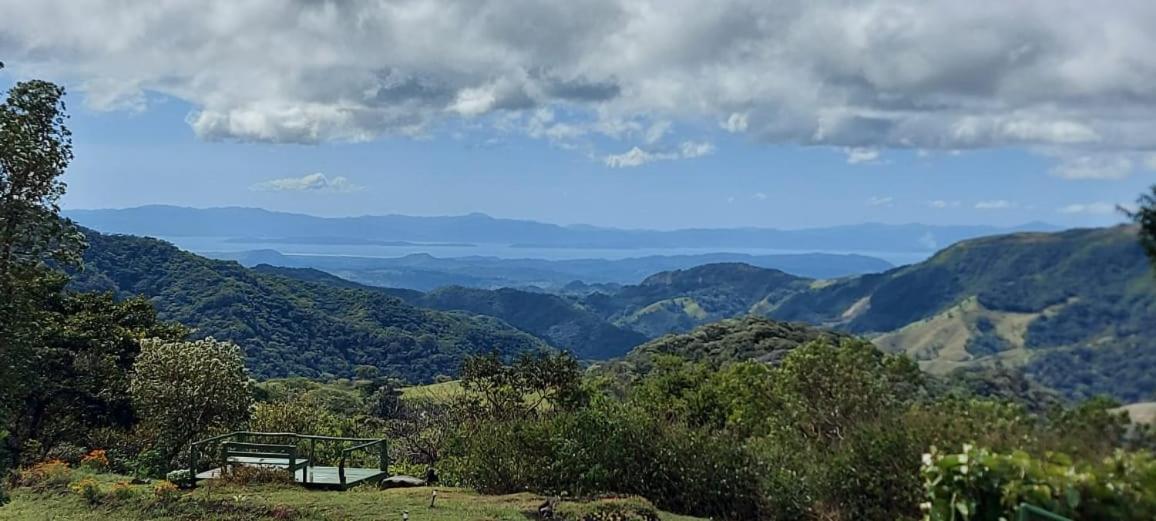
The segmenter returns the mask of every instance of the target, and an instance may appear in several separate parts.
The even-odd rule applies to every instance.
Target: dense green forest
[[[110,291],[121,296],[141,296],[149,299],[162,319],[191,326],[194,337],[211,337],[235,342],[244,347],[250,371],[257,376],[286,376],[351,375],[355,365],[377,366],[386,373],[415,382],[432,381],[435,376],[455,374],[464,356],[499,349],[510,356],[547,347],[543,342],[494,318],[418,308],[379,291],[300,280],[251,270],[232,262],[211,260],[180,250],[170,244],[154,239],[87,232],[88,246],[84,256],[84,269],[75,275],[70,287],[76,291]]]

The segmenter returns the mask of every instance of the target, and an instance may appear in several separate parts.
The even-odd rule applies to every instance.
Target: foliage
[[[176,469],[165,474],[165,480],[174,483],[188,483],[193,479],[193,475],[191,474],[189,469]]]
[[[964,444],[962,452],[954,454],[940,453],[934,449],[923,457],[922,473],[926,490],[925,519],[929,521],[956,520],[994,521],[1011,518],[1019,504],[1027,503],[1079,521],[1109,519],[1125,521],[1156,519],[1156,463],[1150,454],[1118,452],[1096,464],[1076,463],[1058,452],[1039,459],[1021,451],[1002,453]]]
[[[93,449],[81,459],[80,466],[86,469],[97,472],[104,472],[110,469],[110,463],[105,450],[101,449]]]
[[[438,289],[406,300],[416,305],[433,309],[456,310],[496,317],[557,347],[570,350],[577,356],[584,359],[603,359],[621,355],[647,339],[640,333],[614,325],[582,307],[559,296],[507,288],[491,290],[451,286]]]
[[[47,264],[74,264],[84,243],[68,221],[60,219],[58,201],[66,186],[59,180],[72,158],[71,137],[65,124],[64,88],[48,82],[34,80],[15,83],[0,106],[0,360],[5,360],[0,366],[0,430],[9,430],[5,450],[0,452],[0,474],[4,473],[13,459],[18,458],[27,435],[20,428],[23,421],[18,410],[25,397],[34,394],[29,374],[37,366],[35,349],[39,342],[43,302],[58,293],[62,279]]]
[[[172,342],[150,339],[142,342],[141,351],[134,366],[130,390],[135,408],[145,428],[155,435],[157,448],[170,460],[193,441],[210,433],[235,429],[247,419],[251,402],[251,390],[240,349],[235,345],[210,339],[188,342]]]
[[[1141,194],[1136,201],[1137,207],[1136,211],[1125,212],[1137,226],[1140,242],[1152,262],[1156,266],[1156,186],[1152,186],[1148,193]]]
[[[1025,370],[1031,377],[1042,384],[1061,391],[1071,399],[1086,399],[1099,395],[1108,395],[1125,402],[1143,401],[1151,398],[1156,387],[1156,351],[1151,348],[1151,336],[1111,345],[1081,345],[1073,348],[1052,350],[1039,353],[1026,365]]]
[[[162,319],[192,327],[197,337],[213,337],[243,346],[249,368],[256,377],[350,375],[358,365],[377,366],[384,374],[415,382],[431,381],[438,374],[456,374],[463,358],[498,348],[506,357],[547,347],[543,342],[496,319],[417,308],[390,295],[385,289],[362,287],[339,287],[324,283],[308,282],[245,268],[235,263],[212,260],[189,253],[157,239],[106,235],[89,231],[84,271],[74,275],[71,287],[79,291],[114,291],[119,295],[136,295],[150,299]]]
[[[101,488],[99,483],[94,479],[90,477],[85,477],[79,481],[71,484],[69,487],[72,491],[84,498],[89,505],[95,505],[100,503],[104,496],[104,492]]]
[[[73,473],[66,463],[58,460],[48,460],[20,470],[15,483],[19,486],[27,487],[39,490],[62,488],[70,483]]]
[[[468,357],[463,364],[461,375],[461,384],[474,410],[491,417],[506,418],[524,417],[537,411],[545,405],[561,409],[572,408],[582,404],[585,399],[577,359],[566,353],[552,353],[543,351],[533,354],[523,354],[511,365],[505,365],[499,353],[493,352],[487,356]]]
[[[27,393],[19,403],[14,431],[25,446],[34,441],[42,450],[23,450],[25,458],[37,459],[46,455],[57,457],[76,463],[85,451],[77,445],[105,447],[90,436],[95,433],[106,433],[108,429],[126,432],[136,423],[129,393],[129,372],[140,348],[139,339],[145,337],[176,339],[184,335],[183,329],[159,322],[150,304],[140,298],[117,301],[108,294],[58,294],[45,301],[40,321],[38,346],[35,351],[37,363],[26,372]]]

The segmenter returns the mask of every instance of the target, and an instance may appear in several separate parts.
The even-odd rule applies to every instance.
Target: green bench
[[[289,470],[291,474],[295,474],[297,470],[302,470],[302,480],[305,480],[305,470],[309,465],[308,459],[297,459],[297,447],[292,445],[260,444],[228,441],[221,444],[222,462],[222,469],[227,469],[234,466],[251,466],[269,468],[283,468]]]

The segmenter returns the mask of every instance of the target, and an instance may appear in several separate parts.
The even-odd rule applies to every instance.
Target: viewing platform
[[[193,476],[192,485],[201,480],[221,478],[229,469],[239,467],[255,467],[285,470],[291,472],[295,481],[308,488],[342,490],[366,483],[375,484],[388,477],[388,444],[386,439],[349,438],[283,433],[239,431],[210,438],[193,443],[190,448],[189,476]],[[377,467],[353,466],[354,461],[363,465],[371,460]],[[322,460],[330,465],[318,465]]]

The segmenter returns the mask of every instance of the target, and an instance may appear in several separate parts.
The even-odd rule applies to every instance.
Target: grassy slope
[[[257,520],[262,519],[331,520],[363,520],[400,519],[405,510],[414,521],[524,520],[544,501],[542,497],[526,493],[497,496],[481,495],[467,490],[438,487],[437,506],[429,508],[431,488],[379,490],[370,488],[343,492],[312,491],[290,486],[259,486],[242,488],[234,486],[204,486],[183,495],[178,501],[179,508],[162,509],[148,506],[153,500],[149,486],[132,486],[138,497],[128,500],[109,500],[98,506],[90,506],[77,494],[63,491],[40,493],[18,488],[13,494],[13,503],[0,509],[0,519],[19,521],[45,520],[106,521],[112,517],[119,521],[197,519]],[[605,501],[588,503],[563,503],[559,510],[563,513],[581,514]],[[691,517],[660,513],[664,521],[694,521]],[[96,477],[110,488],[117,478],[108,474]],[[648,503],[640,499],[612,500],[647,507]],[[275,516],[277,510],[292,513],[286,517]]]

